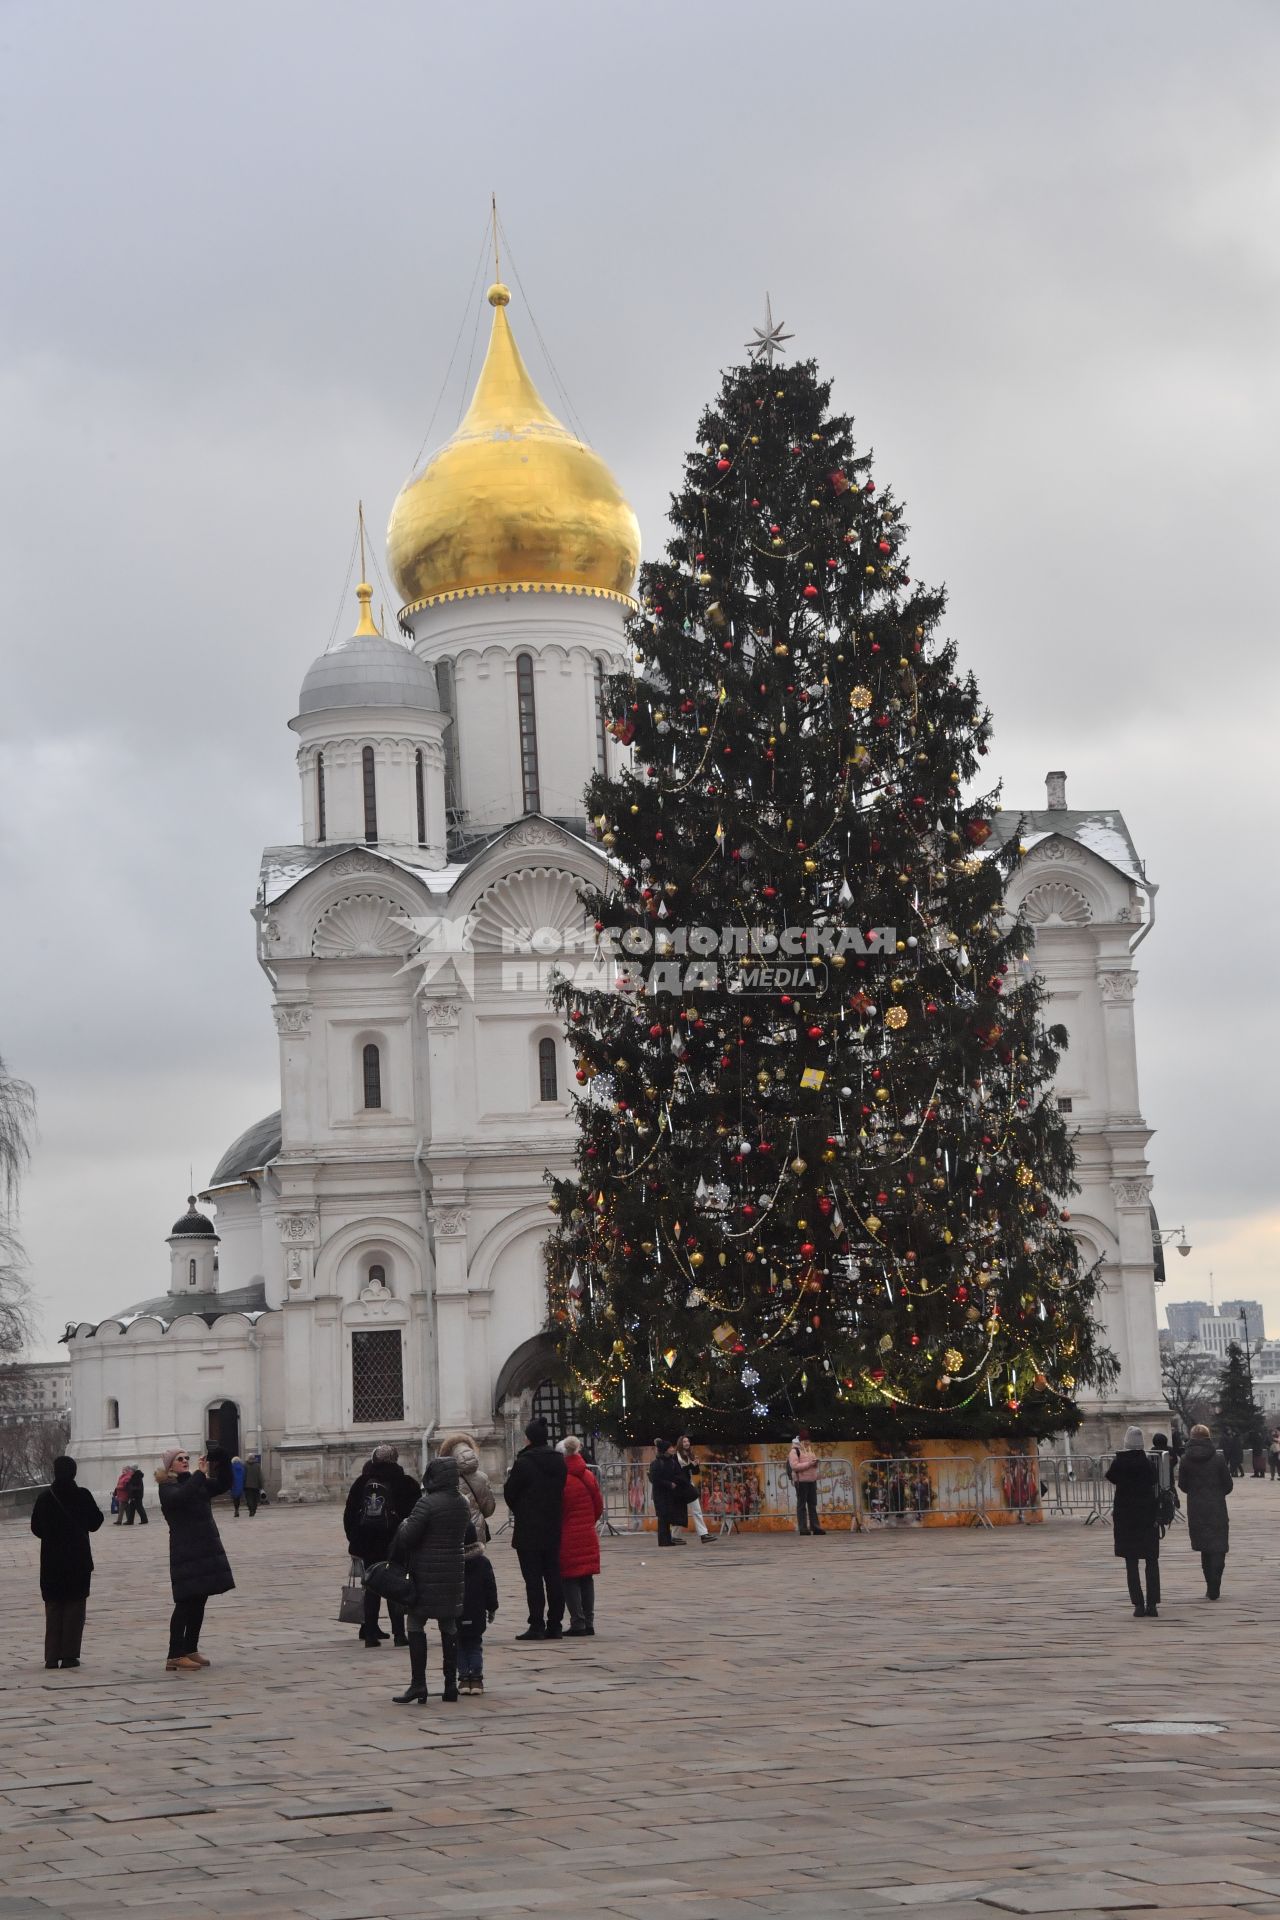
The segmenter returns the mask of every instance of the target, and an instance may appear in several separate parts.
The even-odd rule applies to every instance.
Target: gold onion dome
[[[640,542],[638,521],[603,461],[549,411],[536,389],[516,345],[506,313],[510,290],[499,282],[488,290],[494,313],[489,347],[470,406],[456,433],[400,491],[387,530],[391,573],[407,606],[504,589],[579,593],[629,600],[638,567]]]

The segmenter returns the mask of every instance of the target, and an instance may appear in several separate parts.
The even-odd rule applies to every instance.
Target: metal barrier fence
[[[819,1459],[818,1512],[822,1524],[856,1530],[937,1523],[980,1527],[1068,1515],[1093,1523],[1109,1512],[1111,1489],[1104,1476],[1110,1456],[1009,1455],[921,1455],[872,1458],[855,1463],[841,1458]],[[796,1523],[795,1492],[781,1459],[752,1462],[701,1461],[697,1478],[701,1516],[710,1531],[729,1534],[745,1524],[776,1530]],[[653,1525],[654,1513],[647,1461],[612,1460],[594,1467],[606,1501],[601,1530],[632,1533]]]
[[[1041,1477],[1046,1486],[1044,1509],[1050,1515],[1082,1515],[1086,1525],[1092,1525],[1109,1511],[1111,1488],[1105,1477],[1109,1456],[1074,1454],[1070,1456],[1042,1455],[1040,1461]]]

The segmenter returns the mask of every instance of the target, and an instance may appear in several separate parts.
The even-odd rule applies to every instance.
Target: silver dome
[[[354,636],[318,657],[303,680],[299,701],[299,716],[325,711],[364,708],[393,708],[440,711],[434,669],[408,648],[379,634]]]

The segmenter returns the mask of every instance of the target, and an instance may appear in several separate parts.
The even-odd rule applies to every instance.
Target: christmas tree
[[[558,989],[582,1085],[575,1177],[554,1181],[548,1259],[551,1328],[601,1430],[636,1439],[681,1426],[720,1442],[789,1436],[801,1420],[825,1437],[1046,1433],[1075,1423],[1074,1386],[1115,1374],[1090,1310],[1097,1280],[1081,1271],[1065,1204],[1073,1188],[1071,1143],[1047,1089],[1066,1035],[1040,1023],[1041,990],[1025,962],[1031,936],[1002,909],[1017,846],[988,847],[997,794],[970,795],[991,726],[972,676],[957,674],[954,645],[938,636],[945,595],[909,578],[902,507],[878,484],[812,363],[779,368],[770,345],[727,374],[686,461],[665,559],[643,569],[632,673],[609,682],[612,732],[633,751],[627,771],[591,782],[587,806],[611,861],[608,884],[587,897],[609,988],[567,978]]]
[[[1218,1381],[1216,1422],[1220,1433],[1230,1429],[1245,1440],[1251,1440],[1253,1435],[1264,1432],[1266,1427],[1266,1417],[1254,1398],[1252,1377],[1245,1351],[1238,1342],[1230,1341],[1227,1346]]]

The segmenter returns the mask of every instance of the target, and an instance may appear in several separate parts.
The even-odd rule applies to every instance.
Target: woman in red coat
[[[600,1552],[596,1525],[603,1512],[603,1497],[596,1479],[582,1455],[580,1439],[570,1436],[560,1443],[566,1462],[566,1477],[563,1494],[560,1554],[560,1571],[570,1619],[569,1638],[594,1635],[594,1577],[600,1570]]]

